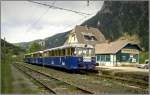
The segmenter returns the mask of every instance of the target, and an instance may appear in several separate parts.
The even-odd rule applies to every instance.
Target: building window
[[[110,61],[110,55],[106,55],[105,58],[106,56],[106,60],[107,62]]]
[[[95,41],[97,41],[96,37],[95,36],[91,36],[91,39]]]
[[[84,39],[89,40],[91,40],[91,37],[87,35],[84,35]]]
[[[122,56],[122,61],[127,61],[127,60],[126,56]]]
[[[101,55],[101,61],[105,61],[105,55]]]
[[[102,61],[100,59],[100,55],[97,55],[97,61]]]
[[[87,34],[83,34],[84,38],[84,39],[92,41],[97,41],[96,37],[94,35],[90,34],[89,35]]]
[[[110,60],[110,55],[97,55],[97,61],[109,62]]]

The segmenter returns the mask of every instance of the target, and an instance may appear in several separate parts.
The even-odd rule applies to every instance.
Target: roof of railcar
[[[36,51],[36,52],[24,54],[26,55],[30,55],[34,54],[43,53],[43,51]]]
[[[95,48],[91,45],[83,44],[68,44],[66,45],[65,45],[58,47],[53,48],[44,50],[42,51],[38,51],[31,53],[26,54],[24,55],[29,55],[41,53],[52,50],[61,49],[62,49],[70,47],[82,47],[91,48]]]
[[[30,55],[34,53],[28,53],[24,55]]]
[[[91,48],[95,48],[91,45],[83,44],[68,44],[66,45],[65,45],[58,47],[53,48],[44,50],[43,52],[44,52],[57,49],[63,49],[69,47],[82,47]]]
[[[37,52],[33,52],[33,54],[43,53],[43,51],[35,51]]]

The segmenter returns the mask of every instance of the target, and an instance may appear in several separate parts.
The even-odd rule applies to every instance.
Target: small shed
[[[135,65],[139,63],[139,53],[141,50],[141,48],[136,44],[135,43],[124,40],[117,40],[119,41],[109,42],[105,42],[100,44],[96,44],[95,47],[96,58],[96,62],[100,64],[98,65],[105,66],[121,66],[126,65],[130,66],[131,65]]]

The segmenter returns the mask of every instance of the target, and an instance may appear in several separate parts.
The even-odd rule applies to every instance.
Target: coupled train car
[[[91,70],[95,69],[96,63],[95,52],[95,48],[94,50],[93,46],[84,44],[74,44],[70,45],[66,45],[59,47],[49,49],[42,51],[38,51],[33,53],[27,54],[25,55],[24,60],[27,63],[31,63],[36,64],[47,65],[57,67],[64,68],[68,70],[73,70],[77,69],[76,70],[80,69],[87,70]]]

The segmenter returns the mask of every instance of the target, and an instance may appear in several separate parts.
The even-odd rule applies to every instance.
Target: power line
[[[35,25],[39,22],[42,17],[48,12],[49,8],[53,8],[63,10],[69,11],[79,14],[85,17],[83,18],[86,18],[85,14],[86,15],[92,15],[90,14],[84,13],[72,10],[68,9],[66,9],[54,6],[54,5],[56,1],[57,0],[54,0],[52,4],[50,5],[41,3],[28,0],[30,2],[43,5],[46,6],[50,7],[36,20],[32,25],[31,23],[31,25],[27,30],[27,32]],[[73,25],[68,25],[71,26]],[[85,15],[83,15],[83,14],[84,14]],[[81,18],[81,20],[82,20],[82,19]]]
[[[49,8],[40,16],[39,17],[35,22],[31,24],[31,27],[30,25],[26,32],[28,32],[33,26],[37,24],[44,15],[48,12]]]
[[[56,2],[56,0],[54,0],[52,4],[50,5],[54,5]]]
[[[89,4],[90,0],[87,0],[87,6],[89,6]]]
[[[73,27],[74,26],[78,24],[76,23],[72,23],[74,24],[67,25],[65,28]],[[87,16],[84,16],[84,17],[78,20],[77,22],[80,22],[87,18]]]
[[[42,3],[32,1],[28,0],[30,2],[42,5],[47,6],[51,7],[49,8],[61,9],[59,10],[64,10],[76,13],[80,15],[92,15],[88,13],[84,13],[82,12],[76,11],[69,9],[58,7],[55,6]]]
[[[38,23],[43,16],[48,12],[50,7],[37,19],[33,24],[32,22],[31,26],[27,29],[26,33],[27,32],[35,25],[37,24],[35,23]],[[54,5],[56,0],[54,0],[54,2],[50,5]]]

